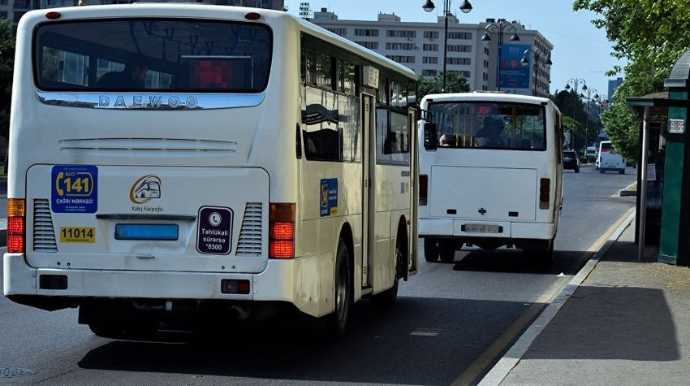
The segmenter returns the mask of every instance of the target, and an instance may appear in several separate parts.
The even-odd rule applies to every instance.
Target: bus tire
[[[533,248],[529,248],[522,251],[527,255],[533,257],[537,263],[542,264],[549,264],[553,261],[554,245],[554,239],[550,240],[542,240],[538,245]]]
[[[453,243],[451,242],[447,242],[445,243],[441,243],[440,246],[440,258],[441,262],[446,263],[452,263],[454,262],[455,254],[455,247]]]
[[[337,341],[343,338],[346,332],[349,319],[352,300],[352,284],[350,268],[349,249],[345,241],[341,238],[339,241],[335,264],[333,301],[334,303],[334,312],[326,317],[326,332],[328,341]]]
[[[424,238],[424,257],[427,262],[436,262],[439,257],[439,245],[437,240],[432,238]]]
[[[407,266],[407,241],[404,230],[400,229],[396,238],[395,259],[395,263],[394,282],[392,287],[378,294],[372,296],[371,300],[373,305],[379,308],[390,308],[396,303],[397,299],[400,279],[404,277]]]

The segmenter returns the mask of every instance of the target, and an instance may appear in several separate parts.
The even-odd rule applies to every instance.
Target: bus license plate
[[[481,233],[499,233],[499,227],[498,225],[476,224],[465,224],[464,227],[464,232]]]
[[[95,227],[60,227],[60,243],[95,243],[95,233],[96,235]]]

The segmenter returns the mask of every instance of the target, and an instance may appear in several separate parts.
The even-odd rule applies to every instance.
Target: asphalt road
[[[103,384],[132,385],[324,385],[452,385],[475,384],[548,303],[571,279],[584,264],[608,229],[634,205],[634,197],[620,197],[617,192],[634,181],[636,169],[628,169],[628,174],[601,174],[586,166],[580,173],[566,172],[564,212],[556,243],[555,262],[547,267],[537,265],[516,250],[504,249],[495,251],[465,250],[457,252],[455,262],[451,264],[420,262],[420,271],[407,282],[401,283],[399,303],[391,310],[378,310],[365,301],[356,305],[351,327],[346,340],[335,345],[323,344],[308,330],[284,321],[225,332],[196,335],[163,334],[155,342],[117,341],[96,337],[84,326],[78,325],[76,309],[48,312],[17,305],[0,296],[0,384],[84,385]]]

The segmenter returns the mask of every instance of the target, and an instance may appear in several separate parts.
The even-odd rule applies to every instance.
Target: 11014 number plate
[[[60,227],[60,243],[95,243],[96,232],[95,227]]]

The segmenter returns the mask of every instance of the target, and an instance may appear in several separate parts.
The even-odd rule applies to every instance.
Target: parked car
[[[580,170],[580,160],[579,156],[577,152],[573,150],[563,150],[563,166],[564,170],[574,170],[578,174]]]

